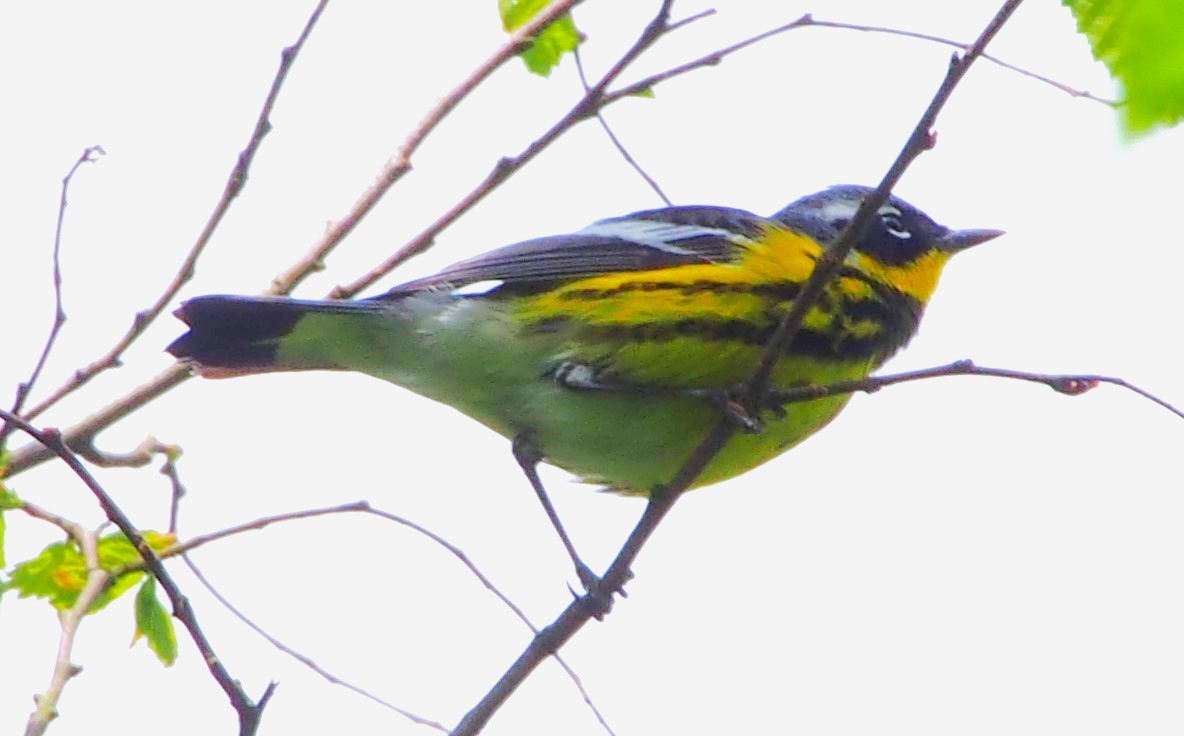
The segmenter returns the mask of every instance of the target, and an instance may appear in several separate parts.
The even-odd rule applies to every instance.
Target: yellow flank
[[[786,229],[770,226],[758,241],[746,241],[736,245],[746,251],[735,262],[694,264],[648,271],[619,272],[578,280],[532,298],[522,305],[522,316],[529,321],[572,316],[586,322],[627,325],[701,315],[721,318],[747,319],[767,313],[770,299],[754,290],[762,286],[803,282],[812,271],[822,248],[811,239]],[[830,323],[830,317],[818,309],[807,318],[807,325],[823,327]]]
[[[812,239],[790,230],[770,225],[759,238],[759,244],[750,247],[743,259],[742,275],[737,280],[772,282],[783,281],[805,281],[813,271],[815,263],[823,248]]]

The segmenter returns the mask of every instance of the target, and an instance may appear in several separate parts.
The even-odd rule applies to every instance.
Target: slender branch
[[[952,59],[949,72],[894,163],[876,190],[866,199],[838,239],[817,262],[813,271],[767,345],[765,357],[748,384],[748,400],[761,407],[766,400],[772,370],[770,365],[798,331],[807,309],[818,299],[828,279],[832,278],[842,260],[870,221],[871,216],[886,199],[891,188],[914,159],[929,146],[932,125],[938,113],[969,67],[1018,6],[1021,0],[1007,0],[963,57]],[[604,604],[594,592],[572,602],[551,625],[545,627],[481,701],[469,712],[453,732],[453,736],[470,736],[480,731],[496,711],[545,657],[559,649],[594,616],[604,611]],[[645,511],[602,579],[602,590],[617,591],[628,579],[630,566],[646,542],[683,492],[718,453],[737,430],[734,419],[722,417],[691,455],[672,481],[652,493]]]
[[[97,156],[105,155],[104,149],[97,145],[85,148],[80,156],[71,167],[62,180],[58,212],[52,251],[52,278],[55,306],[54,318],[45,343],[28,380],[17,385],[15,400],[10,411],[14,414],[20,415],[26,400],[43,370],[59,333],[67,319],[63,305],[61,263],[60,259],[62,234],[66,209],[68,204],[68,190],[73,176],[84,163],[93,163],[97,161]],[[0,452],[5,447],[7,439],[14,429],[13,425],[5,422],[0,428]]]
[[[168,455],[180,452],[176,445],[165,444],[153,437],[149,436],[129,452],[117,453],[102,451],[94,445],[93,438],[88,437],[71,443],[71,448],[74,452],[94,465],[105,468],[124,467],[141,467],[147,464],[157,455]]]
[[[181,556],[192,569],[194,565],[188,558],[188,553],[213,542],[247,532],[261,530],[273,524],[297,520],[344,513],[366,513],[400,524],[428,538],[456,557],[484,587],[497,597],[505,606],[535,634],[540,632],[523,611],[496,586],[472,561],[464,551],[425,527],[395,514],[375,508],[364,500],[335,506],[302,510],[263,517],[211,533],[196,536],[158,552],[158,558],[165,559]],[[309,658],[275,639],[224,599],[195,569],[194,571],[215,597],[237,617],[280,650],[292,656],[334,684],[339,684],[383,705],[418,723],[446,730],[434,722],[423,719],[329,673]],[[614,733],[584,687],[579,677],[566,661],[554,654],[556,661],[566,672],[597,719],[610,735]],[[146,568],[144,563],[136,563],[113,571],[114,578]]]
[[[344,286],[339,285],[330,291],[328,298],[347,298],[373,284],[400,264],[430,247],[439,233],[476,205],[514,173],[532,160],[577,123],[595,115],[604,104],[608,85],[614,81],[644,52],[670,30],[669,11],[673,0],[664,0],[658,13],[634,43],[592,87],[565,113],[563,117],[517,155],[500,159],[482,181],[451,208],[381,263],[359,278]],[[677,26],[685,25],[687,21],[680,21]]]
[[[256,733],[264,707],[274,691],[275,683],[268,685],[258,704],[252,702],[238,683],[225,668],[199,626],[191,606],[150,546],[129,519],[83,464],[79,457],[64,444],[60,433],[54,429],[38,429],[23,419],[0,409],[0,418],[12,423],[62,460],[91,491],[98,501],[108,519],[118,527],[141,555],[147,568],[165,591],[170,600],[174,615],[187,629],[212,675],[227,695],[239,718],[241,736],[250,736]]]
[[[55,513],[28,501],[21,499],[17,508],[30,516],[50,523],[58,527],[68,535],[72,536],[73,531],[77,524]]]
[[[701,68],[717,65],[727,57],[750,46],[785,32],[810,25],[813,20],[808,13],[799,18],[782,25],[747,38],[690,61],[649,76],[606,94],[603,101],[603,107],[619,100],[647,93],[657,84]]]
[[[216,589],[187,555],[181,554],[183,560],[197,579],[217,601],[223,605],[228,611],[265,640],[281,651],[295,659],[331,683],[345,688],[399,714],[416,724],[426,726],[447,734],[447,728],[437,722],[419,716],[395,705],[352,683],[340,678],[323,668],[313,660],[275,638],[238,609]]]
[[[603,114],[602,110],[598,109],[595,116],[609,140],[624,160],[645,182],[657,195],[666,206],[673,206],[673,202],[665,193],[657,182],[632,156],[609,125]],[[586,94],[591,88],[587,78],[579,49],[574,50],[574,57],[578,75]],[[702,15],[698,17],[706,17]]]
[[[181,289],[194,276],[196,264],[231,205],[241,192],[247,181],[250,168],[263,139],[271,130],[270,115],[291,68],[329,0],[320,0],[305,25],[295,43],[283,49],[280,64],[256,121],[247,145],[239,154],[226,182],[222,195],[196,241],[187,253],[174,277],[151,306],[136,313],[129,328],[104,355],[75,372],[64,384],[24,415],[28,419],[33,419],[71,393],[83,386],[101,372],[118,366],[122,355],[174,299]]]
[[[1063,394],[1074,396],[1083,394],[1104,383],[1124,388],[1150,401],[1184,419],[1184,411],[1148,391],[1117,377],[1088,374],[1045,374],[979,366],[966,358],[945,365],[894,374],[870,377],[863,379],[816,386],[804,386],[778,391],[769,391],[767,403],[782,405],[831,396],[858,392],[872,393],[884,387],[902,383],[938,377],[967,375],[993,377],[1039,383]]]
[[[178,363],[171,366],[153,378],[74,425],[61,431],[62,440],[68,447],[86,450],[97,433],[141,407],[190,377],[190,368]],[[12,451],[7,469],[8,476],[12,476],[36,466],[54,457],[55,453],[41,443],[33,442]]]
[[[965,52],[969,49],[970,45],[947,38],[923,33],[888,27],[859,25],[840,22],[815,20],[811,16],[809,26],[885,34],[928,41],[960,49]],[[980,58],[1009,70],[1051,86],[1071,96],[1087,99],[1113,108],[1120,105],[1117,101],[1096,96],[1087,91],[1074,88],[1056,80],[1008,62],[989,54],[983,53]]]
[[[92,605],[106,589],[112,578],[101,566],[98,553],[98,540],[95,532],[73,522],[65,522],[69,533],[79,546],[86,562],[87,574],[86,580],[73,605],[59,614],[61,633],[51,681],[46,691],[34,697],[36,707],[26,723],[25,736],[42,736],[51,722],[57,717],[57,705],[67,683],[76,675],[81,672],[81,668],[71,662],[74,643],[80,625]]]
[[[323,267],[324,260],[378,203],[393,186],[398,181],[412,169],[411,157],[428,135],[481,83],[500,67],[519,53],[537,33],[573,8],[581,0],[554,0],[527,23],[511,33],[509,39],[457,86],[437,102],[387,161],[371,186],[366,189],[344,217],[332,224],[306,255],[274,279],[267,293],[271,295],[284,295],[289,293],[306,278]]]

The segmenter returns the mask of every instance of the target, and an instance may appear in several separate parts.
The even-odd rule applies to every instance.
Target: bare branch
[[[96,533],[78,524],[55,517],[54,523],[64,526],[78,545],[85,559],[87,570],[86,581],[75,602],[69,609],[59,613],[61,633],[51,681],[46,691],[34,697],[36,708],[27,721],[25,736],[41,736],[46,730],[50,722],[58,716],[57,705],[67,683],[76,675],[81,672],[81,668],[71,662],[74,642],[81,622],[93,604],[106,589],[112,578],[108,572],[101,567],[98,554],[98,541]]]
[[[839,22],[817,20],[811,17],[807,25],[816,27],[840,29],[892,35],[929,41],[967,51],[971,45],[950,39],[929,34],[887,27],[858,25]],[[1008,62],[984,52],[980,58],[1009,70],[1051,86],[1071,96],[1087,99],[1111,107],[1118,107],[1120,102],[1096,96],[1087,91],[1074,88],[1053,79]]]
[[[151,306],[136,313],[131,326],[104,355],[74,373],[65,383],[25,415],[29,419],[33,419],[102,372],[120,365],[120,357],[174,299],[179,291],[193,276],[196,264],[231,205],[245,186],[250,168],[263,139],[271,131],[270,114],[295,60],[328,2],[320,0],[295,43],[283,49],[280,64],[251,134],[247,146],[240,152],[229,176],[222,195],[193,246],[189,250],[172,280]]]
[[[57,337],[67,318],[63,307],[61,263],[60,259],[62,234],[66,208],[68,204],[67,197],[70,183],[77,170],[85,163],[94,163],[98,156],[105,155],[103,148],[97,145],[85,148],[62,180],[61,190],[52,253],[52,280],[55,303],[55,311],[54,318],[45,343],[28,380],[17,385],[15,400],[10,411],[14,414],[20,415],[25,402],[44,368]],[[15,428],[10,424],[6,423],[0,426],[0,451],[4,448],[8,437]]]
[[[604,117],[602,110],[597,109],[595,116],[609,140],[625,161],[646,183],[653,190],[666,206],[673,206],[673,202],[666,194],[654,178],[636,161],[616,135]],[[585,71],[578,47],[574,52],[574,57],[578,75],[586,93],[591,90]]]
[[[516,156],[503,158],[496,163],[486,178],[451,208],[380,264],[361,277],[346,285],[336,287],[329,292],[329,298],[343,298],[352,296],[374,283],[403,262],[429,248],[438,234],[482,200],[515,172],[532,160],[577,123],[594,115],[605,103],[607,86],[614,81],[645,51],[670,30],[669,17],[670,0],[666,0],[657,14],[634,43],[601,78],[556,123]]]
[[[61,432],[62,441],[68,446],[86,448],[96,434],[190,377],[189,367],[175,363],[157,376],[74,425]],[[19,448],[11,453],[7,470],[10,477],[55,457],[54,453],[42,443],[33,442]]]
[[[1163,399],[1120,378],[1090,374],[1045,374],[979,366],[967,359],[940,366],[895,374],[868,377],[864,379],[817,386],[803,386],[781,391],[770,391],[767,403],[781,405],[811,400],[824,397],[858,392],[873,393],[887,386],[908,382],[939,377],[968,375],[993,377],[1039,383],[1063,394],[1074,396],[1083,394],[1104,383],[1121,387],[1153,402],[1184,420],[1184,412]]]
[[[442,724],[419,716],[387,701],[352,683],[338,677],[322,667],[313,660],[275,638],[243,613],[221,594],[187,555],[181,554],[182,558],[197,579],[217,601],[223,605],[228,611],[265,640],[281,651],[297,660],[333,684],[341,686],[378,704],[389,709],[415,723],[446,733],[447,729]]]
[[[365,500],[330,507],[302,510],[263,517],[218,531],[196,536],[159,552],[158,556],[162,559],[181,556],[216,598],[232,613],[274,646],[309,667],[332,683],[341,685],[398,713],[417,723],[446,730],[443,726],[415,715],[333,675],[306,656],[277,640],[239,611],[206,581],[188,557],[188,553],[212,542],[247,532],[260,530],[277,523],[344,513],[367,513],[402,525],[426,537],[446,550],[460,561],[483,586],[492,593],[520,620],[536,635],[540,632],[522,610],[491,581],[460,548],[426,528],[401,516],[373,507]],[[577,674],[559,655],[554,654],[556,661],[564,669],[599,722],[611,736],[613,731],[587,692]],[[118,577],[144,568],[145,564],[135,564],[113,571],[113,577]]]
[[[428,135],[481,83],[500,67],[519,53],[538,32],[572,9],[581,0],[554,0],[527,23],[514,31],[508,40],[456,87],[438,101],[384,165],[373,184],[367,188],[345,216],[331,225],[305,256],[274,279],[267,293],[271,295],[284,295],[289,293],[307,277],[322,268],[325,259],[402,177],[412,169],[411,157]]]

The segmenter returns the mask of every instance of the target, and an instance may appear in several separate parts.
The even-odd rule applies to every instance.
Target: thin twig
[[[28,501],[21,499],[17,508],[30,516],[50,523],[58,527],[68,535],[72,535],[76,524],[68,519]]]
[[[669,30],[669,12],[670,0],[665,0],[657,15],[644,30],[639,38],[613,65],[555,124],[515,156],[501,158],[482,181],[451,208],[386,259],[359,278],[344,286],[340,285],[330,291],[328,298],[346,298],[354,295],[376,282],[400,264],[430,247],[439,233],[481,201],[506,179],[533,159],[576,124],[595,115],[604,105],[607,98],[607,87],[614,81],[644,52]]]
[[[59,614],[61,633],[51,681],[46,691],[34,697],[36,707],[26,723],[25,736],[41,736],[58,714],[57,705],[66,685],[82,669],[71,662],[74,642],[82,620],[87,614],[90,608],[106,589],[111,579],[110,574],[101,566],[98,553],[98,540],[95,532],[73,522],[66,522],[66,527],[85,558],[87,573],[86,580],[73,605]]]
[[[768,343],[766,355],[778,356],[800,327],[803,317],[837,269],[827,263],[827,255],[833,255],[840,262],[909,164],[928,147],[931,127],[938,112],[969,67],[1018,6],[1021,0],[1007,0],[963,58],[953,59],[946,77],[894,163],[874,193],[868,196],[838,239],[817,262],[813,272]],[[544,658],[560,648],[594,616],[605,611],[605,603],[594,591],[572,602],[551,625],[545,627],[487,694],[465,717],[453,732],[453,736],[471,736],[480,731],[496,711]],[[738,430],[734,419],[722,417],[668,485],[653,492],[641,518],[602,578],[601,590],[612,592],[621,588],[627,581],[632,563],[648,539],[684,491]],[[749,383],[750,395],[758,406],[763,406],[769,387],[769,369],[763,360]]]
[[[89,453],[96,434],[188,379],[191,375],[188,367],[177,362],[145,383],[70,427],[61,431],[63,442],[72,448],[78,448]],[[12,451],[6,471],[10,477],[16,475],[55,457],[53,452],[40,443],[32,442]],[[143,459],[143,464],[149,463],[152,457],[137,454],[133,451],[132,456]]]
[[[398,181],[412,169],[411,157],[431,132],[480,84],[501,66],[516,56],[542,29],[570,11],[581,0],[554,0],[528,22],[511,33],[509,39],[453,89],[439,100],[387,161],[371,186],[366,189],[345,216],[332,224],[306,255],[274,279],[267,295],[286,295],[311,274],[323,268],[324,260],[378,203],[393,186]]]
[[[169,597],[174,615],[187,629],[212,675],[227,695],[239,718],[241,736],[251,736],[256,733],[264,707],[274,691],[275,683],[269,684],[257,705],[253,703],[239,684],[227,671],[207,640],[188,601],[150,546],[129,519],[87,469],[78,456],[66,447],[59,432],[50,428],[39,430],[23,419],[0,409],[0,418],[13,423],[37,442],[44,445],[65,463],[83,482],[97,499],[107,518],[117,526],[141,555],[149,572],[154,576]]]
[[[270,115],[291,68],[329,0],[320,0],[302,30],[295,43],[283,49],[280,64],[254,126],[247,146],[240,152],[230,173],[222,195],[196,241],[186,255],[172,280],[151,306],[136,313],[130,327],[103,356],[76,371],[66,382],[26,414],[26,418],[33,419],[102,372],[119,365],[121,356],[174,299],[181,289],[194,275],[196,264],[233,202],[241,192],[248,178],[250,168],[263,139],[271,130]]]
[[[326,670],[310,658],[280,641],[266,631],[238,609],[216,589],[191,559],[187,555],[181,554],[183,560],[197,579],[217,601],[238,619],[273,646],[301,663],[331,683],[345,688],[401,715],[414,723],[432,728],[447,734],[447,728],[440,723],[419,716],[384,700],[361,687],[340,678]]]
[[[602,106],[607,106],[619,100],[647,93],[657,84],[701,68],[717,65],[727,57],[750,46],[785,32],[807,26],[812,22],[811,15],[805,14],[799,18],[782,25],[747,38],[690,61],[649,76],[606,94]]]
[[[68,191],[72,178],[82,164],[97,162],[97,156],[105,155],[104,149],[99,145],[86,147],[62,180],[61,190],[52,251],[52,279],[55,307],[54,318],[45,343],[28,380],[17,385],[15,400],[10,410],[12,414],[21,415],[24,404],[43,370],[59,333],[68,318],[63,306],[61,262],[60,258],[62,234],[66,208],[68,204]],[[5,423],[0,426],[0,452],[5,447],[7,439],[14,429],[12,425]]]
[[[93,443],[93,438],[87,438],[71,443],[71,448],[74,452],[94,465],[105,468],[124,467],[141,467],[151,462],[152,458],[159,454],[166,455],[180,451],[176,446],[163,443],[153,437],[149,436],[133,449],[125,453],[113,453],[100,450]]]
[[[261,530],[273,524],[343,513],[366,513],[400,524],[426,537],[456,557],[483,586],[493,594],[536,635],[539,631],[522,610],[491,581],[460,548],[425,527],[395,514],[375,508],[364,500],[335,506],[302,510],[263,517],[211,533],[196,536],[158,552],[158,557],[165,559],[180,556],[193,568],[188,553],[210,543],[246,532]],[[300,661],[331,682],[342,685],[401,714],[417,723],[437,727],[435,722],[425,720],[385,701],[327,672],[308,657],[285,645],[269,635],[226,601],[203,580],[212,593],[236,616],[279,649]],[[614,733],[584,687],[579,677],[566,661],[556,654],[555,659],[568,675],[597,719],[610,735]],[[114,578],[144,569],[144,563],[137,563],[113,571]]]
[[[948,376],[978,376],[995,377],[1037,383],[1047,386],[1059,393],[1074,396],[1083,394],[1104,383],[1124,388],[1150,401],[1184,419],[1184,411],[1148,391],[1117,377],[1088,374],[1047,374],[979,366],[967,358],[944,365],[905,372],[817,386],[804,386],[769,392],[767,403],[773,405],[782,405],[831,396],[858,392],[872,393],[884,387],[912,381]]]
[[[598,109],[595,116],[609,140],[624,160],[646,183],[653,190],[666,206],[673,206],[673,202],[666,194],[654,178],[636,161],[616,135],[604,117],[602,110]],[[579,49],[577,48],[573,53],[578,75],[586,93],[591,89],[587,78]]]
[[[957,48],[965,52],[971,46],[948,38],[923,33],[888,27],[862,25],[831,21],[820,21],[811,17],[808,25],[816,27],[829,28],[893,35],[909,38],[924,40]],[[989,54],[983,53],[980,58],[1009,70],[1051,86],[1071,96],[1087,99],[1113,108],[1119,106],[1120,102],[1093,95],[1087,91],[1074,88],[1058,81],[1016,65]]]
[[[181,501],[185,496],[187,492],[179,473],[176,462],[181,452],[179,448],[172,447],[170,451],[164,453],[165,461],[162,465],[159,472],[170,481],[170,507],[168,532],[175,537],[177,533],[178,519]]]

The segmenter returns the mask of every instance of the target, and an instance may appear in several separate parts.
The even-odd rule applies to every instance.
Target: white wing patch
[[[452,290],[451,294],[455,296],[477,296],[486,294],[503,285],[505,281],[498,279],[492,279],[473,282]]]
[[[640,219],[634,220],[625,219],[598,222],[582,230],[577,234],[604,237],[613,237],[638,243],[661,251],[678,255],[694,255],[693,251],[677,246],[675,242],[700,237],[716,237],[735,243],[747,242],[746,238],[738,233],[724,229]]]

